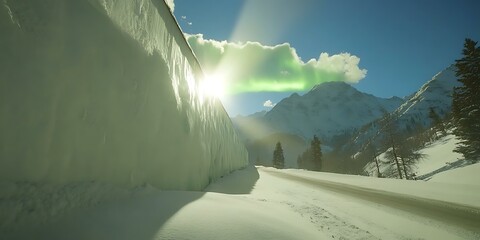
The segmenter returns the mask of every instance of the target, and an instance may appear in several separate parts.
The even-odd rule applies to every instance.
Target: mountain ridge
[[[327,141],[331,138],[346,131],[351,131],[381,116],[387,112],[391,112],[405,102],[400,97],[384,98],[377,97],[371,94],[361,92],[349,84],[342,82],[327,82],[313,87],[310,91],[303,95],[295,93],[277,103],[270,111],[261,114],[257,113],[241,118],[237,117],[232,119],[235,125],[242,135],[246,124],[252,124],[252,121],[256,121],[255,125],[263,125],[263,131],[256,131],[255,136],[243,137],[250,139],[257,139],[275,132],[281,132],[299,135],[305,139],[308,139],[316,135]]]

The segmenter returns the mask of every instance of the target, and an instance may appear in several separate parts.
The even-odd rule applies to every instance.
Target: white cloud
[[[170,7],[171,12],[174,12],[174,6],[175,8],[174,0],[165,0],[166,4]]]
[[[307,91],[316,85],[324,82],[339,81],[350,83],[357,83],[366,77],[367,70],[359,68],[360,58],[349,53],[332,54],[321,53],[318,59],[312,59],[304,63],[294,48],[287,43],[280,44],[275,46],[267,46],[257,42],[238,43],[205,39],[201,33],[194,35],[185,35],[203,68],[207,72],[224,71],[229,73],[227,88],[231,93],[252,92],[269,91],[273,92],[292,91]]]
[[[192,25],[194,23],[190,22],[187,22],[188,25]]]
[[[332,72],[344,72],[345,76],[344,82],[357,83],[366,76],[367,70],[358,68],[358,65],[361,59],[349,53],[343,53],[331,56],[327,53],[321,53],[318,60],[312,60],[319,70],[321,69]]]
[[[181,16],[181,18],[185,20],[187,17],[185,16]]]
[[[264,102],[263,105],[264,107],[273,108],[276,104],[271,101],[272,100],[268,100]]]

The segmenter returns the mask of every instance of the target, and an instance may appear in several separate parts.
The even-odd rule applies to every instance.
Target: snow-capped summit
[[[456,67],[453,64],[444,70],[438,73],[430,80],[426,83],[402,105],[398,109],[394,111],[400,119],[411,119],[420,120],[423,125],[427,125],[430,121],[428,117],[429,109],[432,108],[442,117],[449,112],[450,112],[452,99],[452,92],[454,87],[460,85],[455,74]]]
[[[255,136],[247,136],[246,138],[253,139],[262,137],[270,133],[281,132],[299,135],[306,139],[310,138],[315,134],[321,137],[324,142],[328,142],[331,137],[350,131],[363,125],[381,116],[386,112],[390,112],[394,110],[403,103],[402,99],[397,97],[386,99],[376,97],[372,95],[360,92],[350,85],[343,82],[327,82],[316,86],[303,96],[297,94],[293,94],[281,101],[262,118],[258,118],[256,114],[256,124],[260,124],[264,130],[262,131],[255,131]],[[252,123],[244,119],[237,121],[233,119],[240,131],[244,133],[244,128],[246,123]]]

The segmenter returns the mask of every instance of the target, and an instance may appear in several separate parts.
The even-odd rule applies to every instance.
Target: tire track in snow
[[[325,209],[315,205],[311,204],[306,204],[299,206],[289,202],[281,202],[292,208],[295,212],[299,213],[303,217],[308,218],[310,222],[316,226],[318,231],[325,232],[329,232],[333,239],[348,240],[346,239],[372,240],[379,239],[366,230],[362,229],[357,226],[339,218],[339,217],[331,213]]]
[[[277,177],[303,183],[309,185],[360,199],[365,200],[393,208],[405,211],[415,215],[419,215],[431,219],[469,231],[480,237],[480,209],[472,207],[429,199],[419,198],[412,196],[389,192],[359,187],[345,184],[310,178],[297,176],[282,172],[278,172],[264,169],[263,171]]]

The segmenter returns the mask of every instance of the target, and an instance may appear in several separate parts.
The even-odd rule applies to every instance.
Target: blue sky
[[[232,43],[252,41],[265,46],[274,46],[279,44],[288,43],[302,61],[306,62],[311,59],[318,59],[322,52],[331,55],[347,53],[360,59],[357,71],[366,70],[366,76],[355,78],[353,86],[362,91],[381,97],[399,96],[403,97],[412,93],[435,74],[452,64],[460,55],[464,39],[468,37],[480,41],[480,1],[455,0],[411,0],[407,1],[355,0],[251,0],[247,1],[233,0],[175,0],[174,13],[184,32],[190,34],[202,34],[201,38]],[[223,98],[224,105],[231,116],[247,114],[269,108],[262,105],[265,101],[270,100],[275,103],[294,92],[301,93],[305,91],[291,91],[273,92],[269,91],[251,92],[246,91]]]

